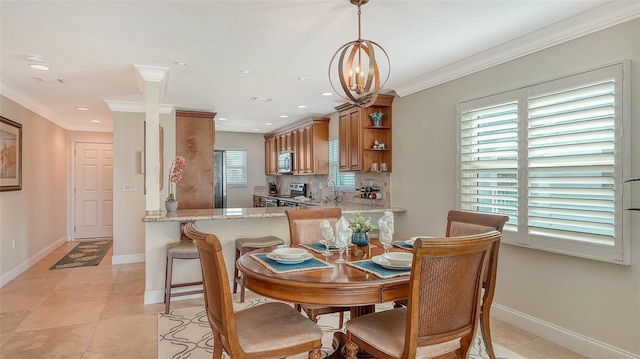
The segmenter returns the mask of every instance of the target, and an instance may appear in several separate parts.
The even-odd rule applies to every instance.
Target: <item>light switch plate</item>
[[[123,184],[123,191],[125,192],[129,192],[136,191],[136,187],[135,184]]]

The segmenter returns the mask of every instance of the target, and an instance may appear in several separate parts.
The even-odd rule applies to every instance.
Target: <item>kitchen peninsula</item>
[[[260,237],[270,235],[277,236],[289,243],[289,229],[285,211],[286,207],[262,207],[258,208],[181,209],[174,213],[164,213],[158,216],[147,216],[142,219],[145,225],[145,267],[146,277],[144,304],[162,303],[164,299],[164,281],[166,257],[166,245],[180,240],[181,233],[180,224],[195,221],[200,231],[215,234],[219,239],[223,247],[223,253],[230,279],[234,269],[235,239],[243,237]],[[376,222],[384,211],[390,211],[397,215],[406,212],[405,208],[389,207],[374,207],[352,203],[342,203],[336,204],[330,203],[318,208],[339,206],[346,218],[357,212],[372,218],[372,222]],[[191,282],[201,280],[201,271],[199,261],[185,261],[175,260],[173,274],[174,283]]]

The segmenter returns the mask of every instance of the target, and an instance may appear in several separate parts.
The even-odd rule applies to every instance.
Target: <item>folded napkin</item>
[[[338,242],[346,242],[345,247],[351,244],[351,238],[353,234],[353,230],[349,226],[349,222],[342,216],[336,224],[336,233],[337,235],[335,239],[336,240],[336,244],[339,248]]]
[[[329,244],[330,245],[334,243],[334,234],[333,229],[327,219],[321,221],[320,226],[322,232],[321,236],[323,241]]]
[[[393,238],[394,230],[394,220],[393,213],[389,211],[385,211],[383,216],[378,220],[379,238],[382,243],[391,243]]]

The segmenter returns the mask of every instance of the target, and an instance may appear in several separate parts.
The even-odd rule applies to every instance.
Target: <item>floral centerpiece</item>
[[[351,220],[349,220],[349,228],[353,230],[352,243],[358,246],[365,246],[369,244],[369,232],[375,228],[371,223],[370,219],[366,219],[356,212]]]
[[[186,168],[186,161],[183,157],[178,155],[172,162],[169,173],[169,183],[168,190],[169,192],[165,202],[167,206],[167,211],[171,212],[177,210],[177,200],[175,194],[175,186],[182,178],[182,173]]]

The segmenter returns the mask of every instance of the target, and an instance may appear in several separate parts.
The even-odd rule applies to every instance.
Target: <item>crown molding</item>
[[[613,1],[604,5],[595,8],[573,17],[540,30],[510,41],[459,61],[419,76],[411,80],[404,82],[393,88],[398,95],[402,97],[454,80],[497,65],[540,51],[551,47],[640,17],[640,2],[634,1]]]
[[[133,64],[134,68],[137,70],[136,73],[137,81],[139,89],[142,93],[145,93],[146,85],[145,87],[145,82],[158,82],[160,85],[160,97],[162,97],[166,92],[168,85],[168,72],[169,68],[163,67],[151,66],[143,65],[139,65]]]
[[[2,78],[0,78],[0,94],[6,97],[46,119],[61,127],[66,129],[64,124],[51,109],[41,104],[20,90],[14,85]]]
[[[105,100],[112,112],[125,112],[142,113],[146,113],[146,103],[142,102],[133,102],[113,100]],[[159,104],[159,113],[164,115],[169,114],[175,109],[176,105],[166,104]]]

